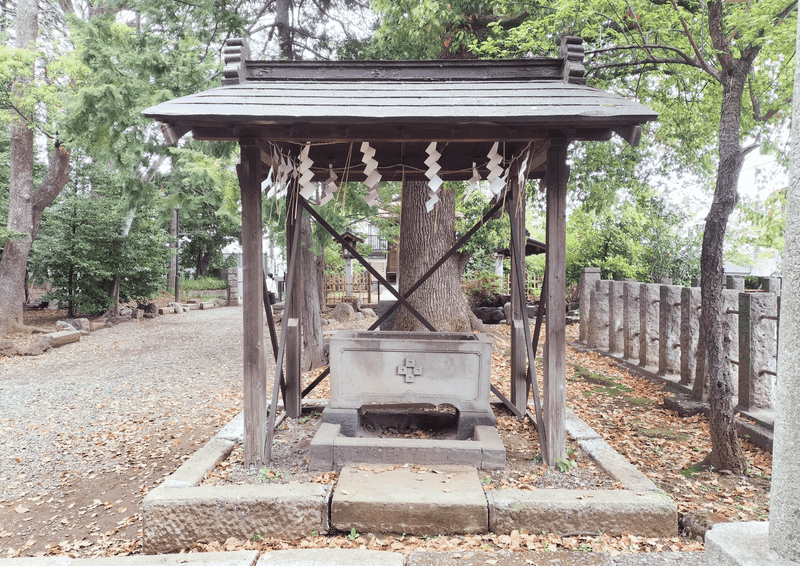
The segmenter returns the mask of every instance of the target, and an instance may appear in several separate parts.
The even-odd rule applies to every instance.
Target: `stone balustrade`
[[[658,283],[601,280],[599,268],[584,268],[581,273],[580,340],[589,347],[639,367],[651,373],[690,388],[705,370],[705,348],[699,337],[699,324],[701,312],[700,288],[674,285],[668,279]],[[722,318],[724,333],[723,340],[730,348],[728,354],[734,386],[738,396],[737,410],[744,411],[772,410],[775,384],[778,330],[778,316],[780,305],[780,278],[763,278],[759,292],[745,292],[743,278],[728,276],[723,294],[724,307],[718,315]]]

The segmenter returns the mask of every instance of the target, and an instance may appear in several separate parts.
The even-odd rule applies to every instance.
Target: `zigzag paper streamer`
[[[429,199],[426,203],[426,208],[429,213],[432,209],[439,200],[437,193],[443,182],[438,173],[441,168],[437,161],[441,157],[441,153],[436,150],[437,142],[431,142],[425,151],[429,156],[424,163],[429,167],[425,174],[429,180]]]
[[[325,181],[323,194],[318,203],[320,206],[325,204],[331,200],[336,192],[338,192],[338,187],[335,182],[338,178],[337,174],[333,170],[331,165],[329,165],[329,178]]]
[[[494,142],[494,143],[488,155],[489,161],[487,165],[489,172],[487,179],[490,183],[489,188],[496,196],[502,191],[505,186],[506,182],[504,175],[504,170],[501,164],[503,158],[498,152],[499,142]]]
[[[523,159],[519,166],[518,179],[518,185],[521,191],[525,191],[526,171],[530,152],[526,151]]]
[[[429,187],[435,194],[443,183],[442,179],[438,176],[438,172],[442,169],[437,160],[441,157],[441,153],[436,150],[437,142],[431,142],[425,151],[430,156],[423,162],[428,166],[428,170],[425,173],[429,180]]]
[[[261,183],[261,188],[262,192],[264,192],[271,188],[273,184],[273,176],[274,170],[271,166],[266,179]]]
[[[374,158],[376,150],[370,146],[365,140],[362,144],[360,149],[363,155],[362,161],[365,165],[364,173],[366,177],[365,183],[370,191],[365,200],[369,206],[375,206],[378,196],[377,188],[382,176],[378,171],[378,161]]]
[[[431,190],[429,192],[429,198],[425,204],[427,212],[430,213],[435,205],[440,200],[436,193]]]
[[[272,158],[273,166],[272,164],[273,178],[272,185],[267,195],[268,198],[273,198],[278,199],[281,193],[282,184],[284,180],[284,175],[283,171],[284,165],[280,154],[275,149],[273,152]]]
[[[299,176],[298,182],[300,186],[300,193],[303,198],[308,199],[312,197],[316,192],[318,187],[310,181],[313,179],[313,173],[310,169],[314,162],[309,158],[309,153],[311,145],[307,144],[301,151],[299,156],[300,160],[297,172]]]
[[[475,162],[472,163],[473,174],[469,181],[465,195],[464,199],[465,203],[473,191],[478,189],[478,186],[481,179]]]

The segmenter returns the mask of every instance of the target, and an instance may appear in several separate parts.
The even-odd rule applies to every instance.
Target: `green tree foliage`
[[[235,204],[239,198],[239,186],[228,151],[227,144],[210,144],[201,146],[198,142],[191,142],[180,148],[171,148],[169,152],[174,166],[167,174],[157,176],[154,182],[160,187],[166,198],[166,209],[178,208],[180,215],[180,266],[194,268],[196,276],[203,276],[214,270],[235,266],[223,257],[222,248],[239,239],[241,220]]]
[[[115,298],[112,293],[114,280],[120,282],[120,296],[127,299],[153,296],[162,287],[169,254],[166,233],[159,227],[154,207],[142,211],[133,219],[128,235],[124,235],[127,218],[127,211],[114,206],[123,191],[124,180],[113,172],[86,162],[74,171],[71,185],[45,213],[39,237],[34,243],[29,265],[39,280],[47,280],[55,288],[45,297],[68,306],[73,317],[79,310],[84,313],[102,312],[113,305]]]

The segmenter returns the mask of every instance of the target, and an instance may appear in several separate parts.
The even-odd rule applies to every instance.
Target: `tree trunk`
[[[290,20],[291,0],[277,0],[275,11],[275,24],[278,34],[279,58],[283,60],[294,60],[294,55],[292,42],[291,25]]]
[[[169,243],[169,247],[177,252],[177,234],[178,228],[177,209],[174,209],[170,220],[169,231],[170,235],[175,238],[175,241]],[[167,278],[167,282],[166,289],[174,289],[175,280],[177,265],[177,255],[173,255],[170,259],[170,263]]]
[[[303,348],[302,371],[307,371],[325,365],[321,318],[316,266],[314,257],[311,218],[303,213],[301,221],[300,261],[299,265],[310,268],[301,270],[302,276],[298,282],[302,300],[301,305],[302,334]]]
[[[317,286],[319,294],[319,304],[321,306],[326,304],[325,287],[325,276],[324,269],[325,265],[324,258],[324,250],[317,256],[315,264],[317,277]]]
[[[0,263],[0,337],[22,327],[25,277],[29,252],[36,235],[44,208],[51,203],[66,183],[70,169],[68,152],[56,143],[47,177],[34,193],[33,186],[33,166],[34,144],[33,133],[21,118],[11,125],[8,229],[24,235],[6,241]],[[38,31],[38,8],[36,0],[23,0],[18,3],[16,13],[16,35],[15,46],[20,49],[34,49]],[[23,96],[30,78],[20,77],[13,96]],[[30,76],[34,73],[31,67]]]
[[[712,443],[712,453],[708,460],[716,469],[725,469],[741,474],[746,468],[746,462],[736,434],[733,405],[733,386],[728,353],[728,345],[724,343],[724,336],[721,312],[723,307],[722,295],[724,272],[723,246],[728,220],[738,200],[738,182],[744,156],[740,146],[740,129],[741,107],[746,78],[750,65],[742,61],[734,61],[731,71],[725,75],[723,85],[723,97],[719,133],[719,162],[714,196],[706,221],[701,254],[701,293],[702,313],[701,317],[702,335],[706,337],[707,370],[706,378],[709,382],[710,428]]]
[[[438,192],[440,200],[429,214],[426,210],[425,204],[428,199],[428,183],[423,181],[405,181],[402,190],[401,226],[399,261],[399,279],[401,295],[409,288],[445,253],[451,248],[455,240],[455,192],[442,187]],[[409,298],[409,302],[440,332],[467,332],[473,329],[473,317],[461,288],[459,260],[455,255],[450,258]],[[395,330],[418,331],[426,329],[407,309],[400,307]]]

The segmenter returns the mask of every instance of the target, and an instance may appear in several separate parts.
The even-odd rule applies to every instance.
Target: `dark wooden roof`
[[[428,61],[284,62],[248,61],[249,50],[245,41],[236,39],[225,48],[225,77],[223,86],[156,105],[144,111],[145,116],[164,122],[167,136],[175,140],[190,130],[196,139],[231,140],[250,138],[281,144],[294,154],[302,143],[316,144],[311,151],[317,181],[327,178],[328,165],[342,173],[346,164],[360,165],[359,143],[368,140],[375,149],[383,180],[423,177],[426,144],[440,141],[442,179],[469,179],[473,161],[481,168],[494,141],[503,142],[506,160],[533,141],[531,149],[542,148],[548,139],[607,140],[616,132],[632,143],[638,142],[639,125],[656,118],[656,113],[640,104],[584,84],[581,41],[568,37],[562,45],[562,57],[503,61],[454,60]],[[542,176],[543,163],[538,163],[528,177]],[[349,180],[362,180],[359,172],[353,170]],[[444,144],[459,143],[448,150]]]

